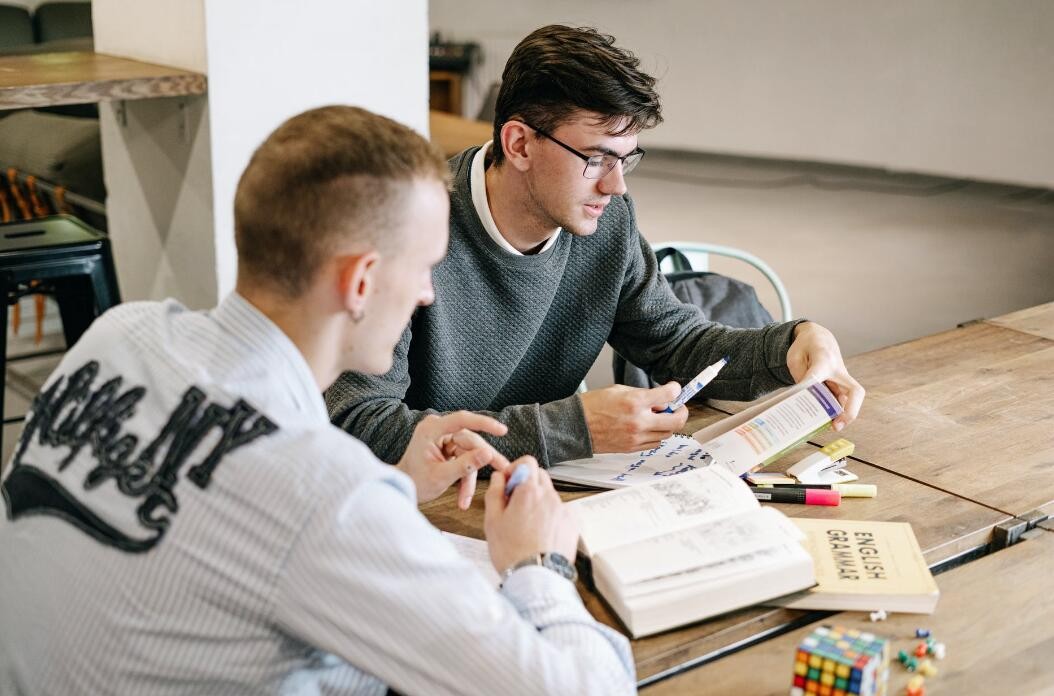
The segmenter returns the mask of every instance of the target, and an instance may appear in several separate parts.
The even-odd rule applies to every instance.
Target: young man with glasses
[[[645,449],[684,427],[688,410],[659,413],[678,393],[679,385],[725,355],[731,360],[705,392],[715,398],[746,400],[810,376],[825,380],[846,407],[835,426],[840,429],[857,415],[865,392],[846,370],[837,343],[828,330],[808,321],[778,323],[759,329],[734,329],[707,321],[699,310],[676,299],[658,270],[654,254],[638,230],[625,177],[643,158],[637,135],[662,121],[655,79],[638,69],[640,60],[594,29],[552,25],[536,30],[516,47],[506,66],[496,106],[493,142],[461,152],[450,161],[453,177],[449,254],[435,271],[436,302],[416,313],[397,347],[395,367],[382,377],[347,372],[326,394],[332,420],[370,445],[382,460],[396,461],[415,424],[428,413],[465,409],[489,414],[509,426],[508,435],[494,445],[508,456],[531,452],[545,465],[599,453]],[[578,395],[576,389],[605,343],[665,384],[652,390],[615,386]]]

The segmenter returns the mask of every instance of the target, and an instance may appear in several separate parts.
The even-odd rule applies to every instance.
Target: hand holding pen
[[[583,413],[592,443],[593,454],[630,452],[650,449],[666,438],[682,429],[688,417],[687,409],[682,407],[670,413],[661,412],[681,391],[681,386],[674,381],[649,389],[620,385],[590,390],[580,395]]]
[[[725,357],[703,369],[698,375],[687,383],[685,385],[675,399],[666,405],[666,407],[660,412],[667,413],[672,413],[684,405],[714,379],[718,373],[729,361],[729,357]]]
[[[508,499],[512,494],[515,488],[527,480],[532,470],[530,466],[527,462],[522,462],[517,465],[505,484],[504,491],[505,498]]]
[[[511,473],[495,470],[485,497],[484,529],[493,566],[501,573],[516,563],[536,554],[556,552],[571,560],[576,554],[579,525],[573,509],[562,502],[547,472],[540,468],[533,457],[523,456],[512,464]]]

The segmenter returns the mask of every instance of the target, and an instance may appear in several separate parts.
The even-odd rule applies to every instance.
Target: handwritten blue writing
[[[624,481],[628,475],[635,471],[644,463],[645,459],[642,458],[637,461],[629,466],[626,471],[616,476],[611,480],[615,481]]]

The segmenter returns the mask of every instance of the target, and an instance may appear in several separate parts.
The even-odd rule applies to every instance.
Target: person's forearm
[[[499,593],[411,506],[412,491],[394,474],[363,485],[351,496],[334,494],[343,488],[331,486],[311,496],[318,501],[283,563],[274,597],[274,621],[286,634],[361,667],[396,690],[409,693],[525,696],[535,694],[627,694],[635,689],[633,659],[626,638],[595,621],[585,609],[572,583],[550,570],[538,566],[521,568],[510,574]]]
[[[736,400],[752,400],[766,393],[793,383],[793,379],[787,367],[787,351],[792,340],[794,327],[799,321],[776,323],[757,329],[736,329],[713,323],[695,327],[677,342],[677,347],[655,363],[651,373],[654,379],[661,383],[671,379],[683,383],[691,378],[703,367],[723,357],[729,357],[729,362],[702,393],[707,397]]]
[[[564,399],[544,404],[513,405],[498,411],[478,411],[496,419],[508,426],[507,434],[501,437],[483,436],[487,441],[510,460],[528,454],[536,457],[541,465],[546,468],[561,461],[592,456],[591,442],[577,394]],[[377,457],[390,464],[396,464],[402,456],[417,424],[435,410],[414,410],[396,398],[371,398],[357,401],[347,396],[338,402],[337,395],[330,393],[327,397],[332,422],[367,444]]]
[[[617,353],[646,372],[659,384],[672,380],[683,384],[708,365],[725,356],[730,360],[702,394],[710,397],[738,400],[750,400],[794,381],[787,367],[787,353],[793,338],[794,326],[804,320],[772,324],[756,329],[734,328],[707,320],[700,308],[683,302],[675,296],[662,276],[654,254],[646,241],[638,233],[628,240],[638,247],[629,253],[617,316],[609,341]]]
[[[501,592],[513,605],[521,616],[533,625],[547,642],[558,647],[561,653],[569,657],[569,665],[553,665],[535,676],[541,693],[616,694],[635,692],[635,669],[631,650],[625,637],[594,620],[582,604],[573,584],[542,567],[527,567],[514,572],[504,583]],[[589,670],[568,667],[589,664]]]
[[[433,411],[410,409],[399,399],[378,397],[362,400],[346,397],[339,401],[329,392],[327,399],[331,422],[366,444],[379,459],[390,464],[395,464],[401,459],[419,421]]]

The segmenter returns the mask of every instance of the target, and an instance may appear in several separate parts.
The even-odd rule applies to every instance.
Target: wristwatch
[[[563,555],[556,552],[547,552],[536,554],[516,563],[505,571],[502,576],[502,583],[504,583],[512,573],[521,568],[533,565],[538,565],[549,569],[572,582],[576,582],[578,575],[574,564]]]

